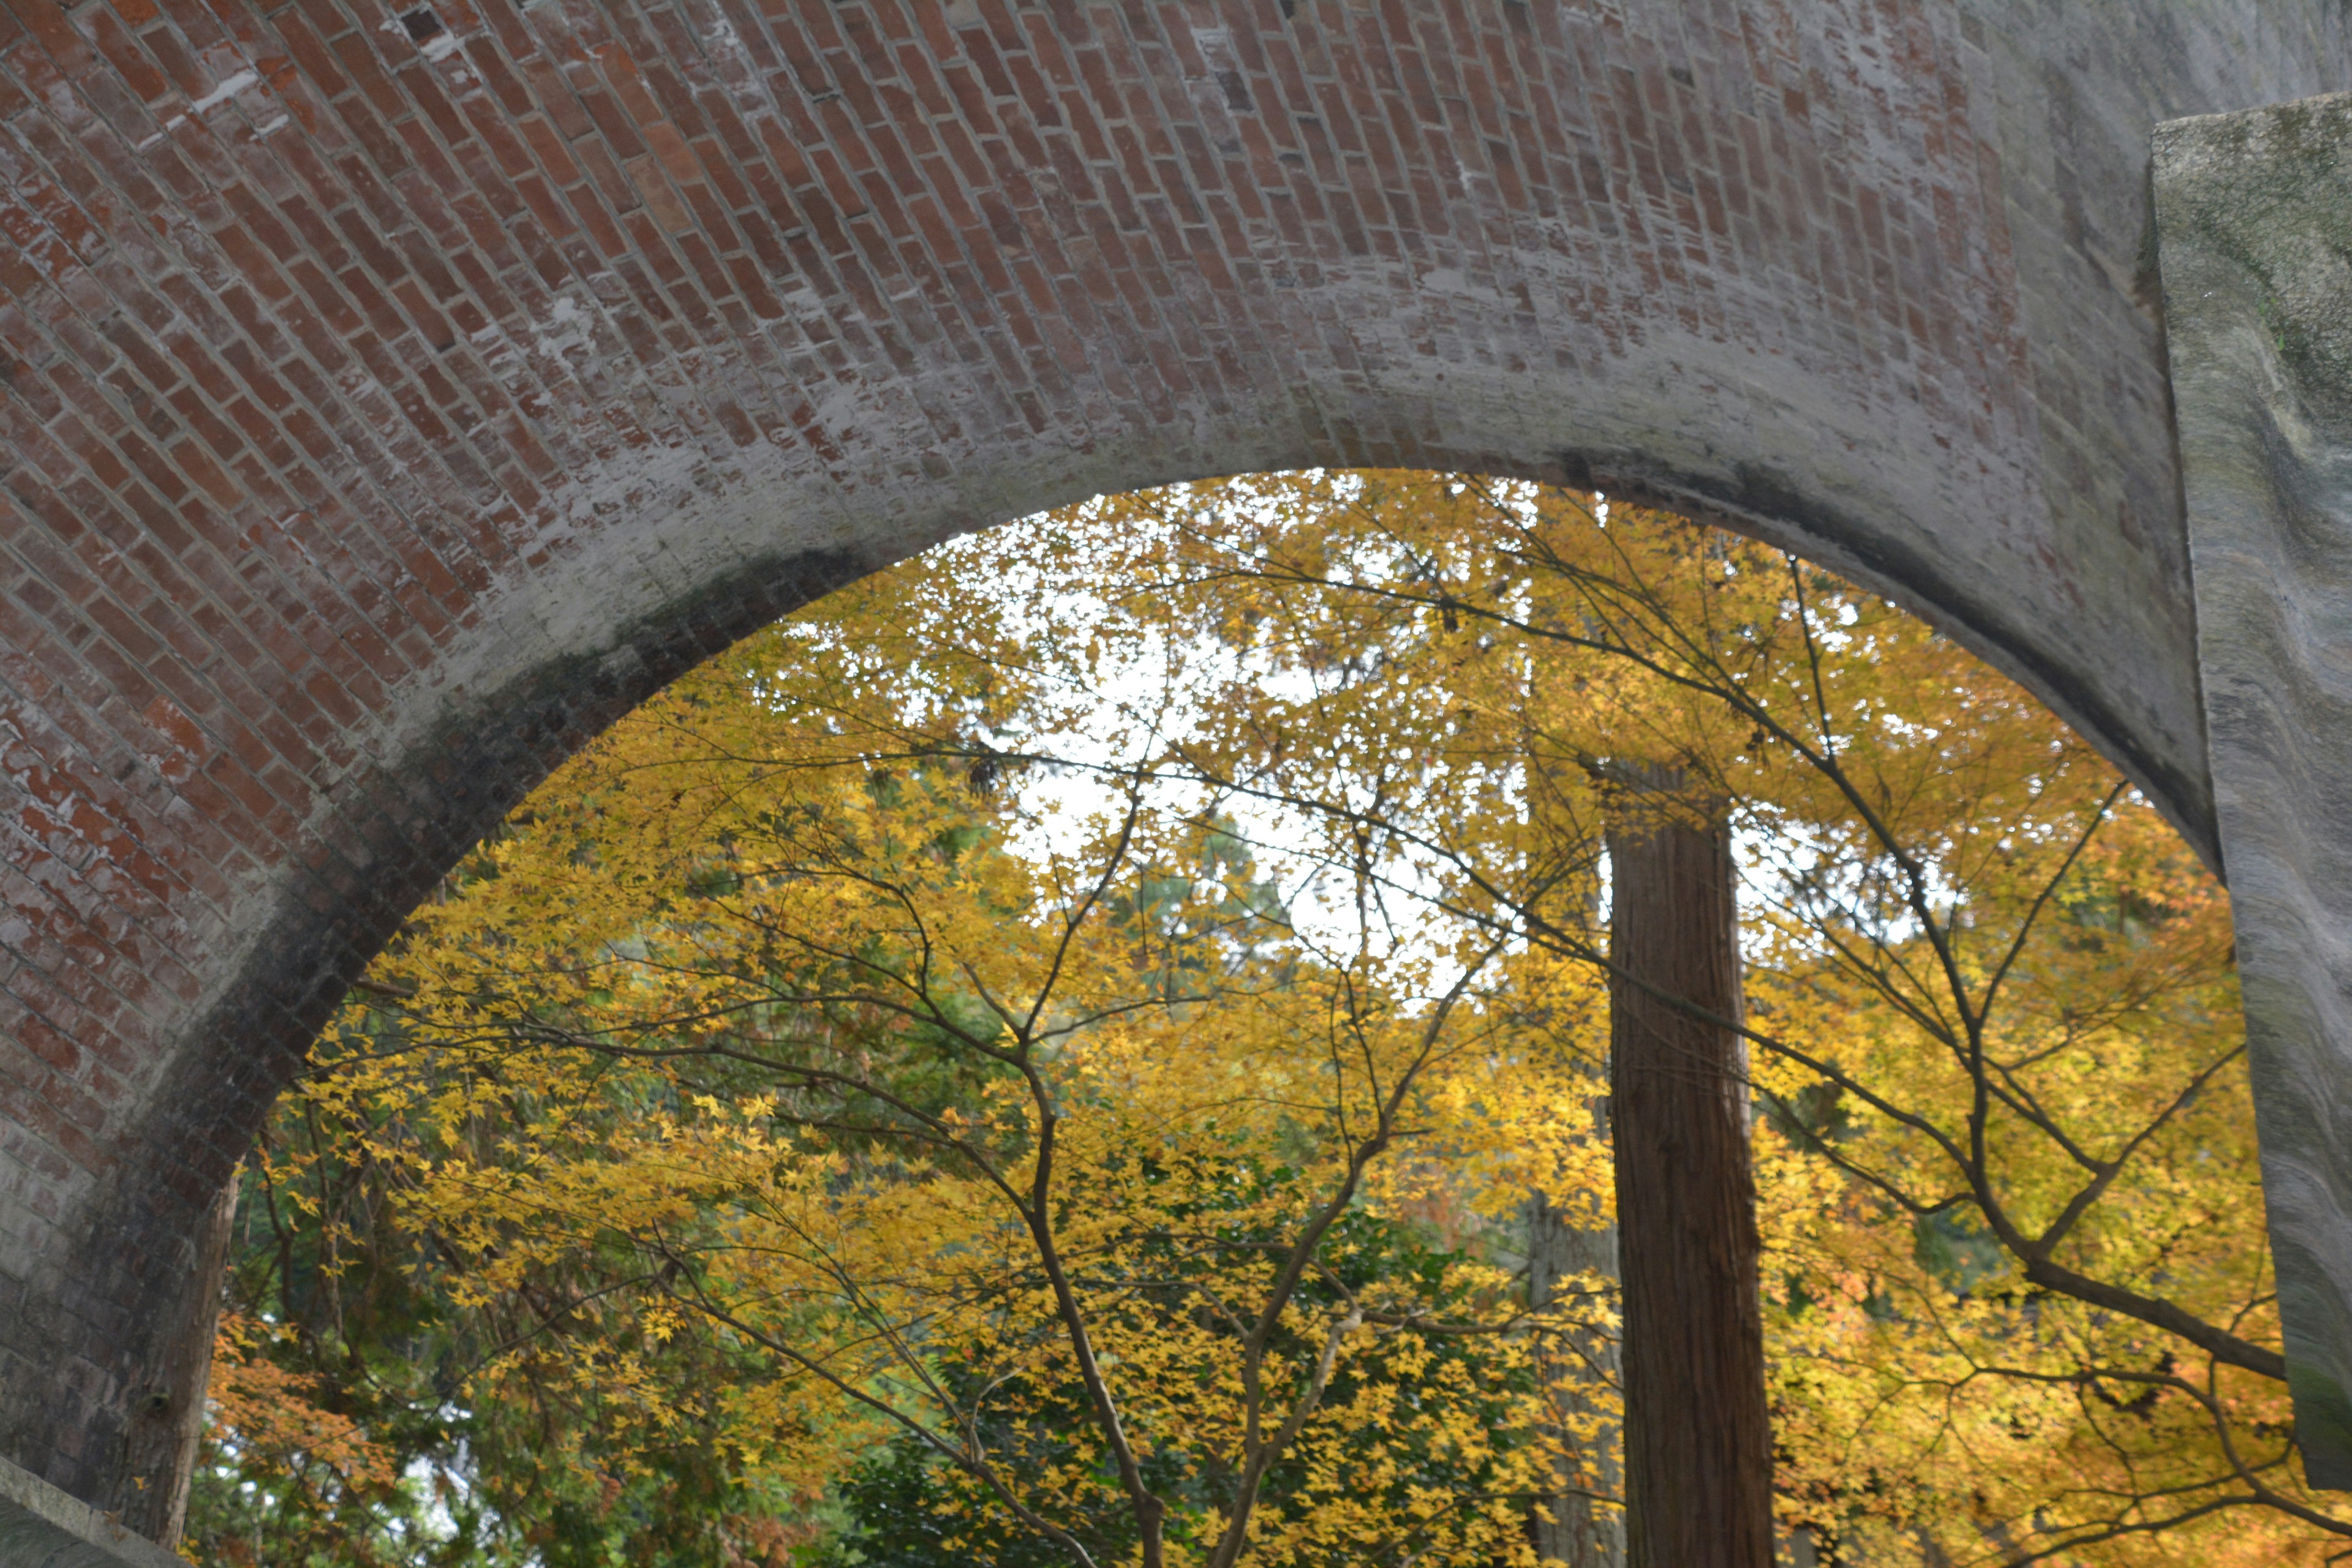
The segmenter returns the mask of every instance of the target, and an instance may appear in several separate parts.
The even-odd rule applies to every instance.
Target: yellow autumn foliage
[[[1476,1173],[1475,1196],[1603,1189],[1606,1162],[1560,1115],[1596,1092],[1578,1052],[1514,1015],[1497,942],[1475,931],[1439,944],[1367,918],[1303,932],[1253,873],[1246,850],[1190,790],[1142,775],[1067,820],[949,745],[992,698],[985,671],[950,668],[912,700],[898,669],[836,626],[775,631],[664,694],[542,788],[446,899],[420,911],[321,1056],[311,1102],[375,1133],[377,1157],[406,1168],[410,1223],[463,1264],[453,1289],[462,1309],[542,1303],[468,1394],[490,1401],[575,1378],[648,1449],[714,1420],[740,1464],[819,1486],[877,1439],[914,1437],[961,1471],[976,1528],[998,1515],[1086,1552],[1121,1510],[1144,1516],[1131,1547],[1141,1562],[1520,1561],[1526,1514],[1602,1417],[1557,1418],[1532,1361],[1553,1321],[1521,1307],[1504,1270],[1458,1255],[1403,1279],[1384,1277],[1400,1204],[1430,1192],[1433,1171]],[[681,1342],[710,1345],[735,1374],[724,1389],[680,1398]],[[1001,1435],[1051,1412],[1058,1425],[1045,1457]],[[1575,1322],[1606,1322],[1597,1290]]]
[[[2017,687],[1896,608],[1754,542],[1593,499],[1447,475],[1307,473],[1096,501],[940,551],[840,593],[680,681],[553,776],[380,959],[301,1092],[402,1171],[404,1221],[447,1259],[466,1307],[512,1330],[467,1392],[479,1402],[580,1390],[626,1450],[714,1432],[736,1463],[814,1496],[882,1443],[929,1447],[950,1548],[980,1557],[1024,1531],[1095,1563],[1523,1563],[1528,1513],[1603,1476],[1612,1391],[1562,1360],[1612,1321],[1601,1279],[1538,1312],[1512,1277],[1515,1227],[1531,1194],[1609,1223],[1607,1155],[1591,1134],[1606,1039],[1605,824],[1614,758],[1676,758],[1736,803],[1782,1521],[1857,1562],[2318,1563],[2352,1527],[2303,1482],[2292,1451],[2222,893],[2147,805]]]

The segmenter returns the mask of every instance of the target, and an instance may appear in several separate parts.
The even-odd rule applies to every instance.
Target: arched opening
[[[1496,585],[1488,572],[1475,572],[1461,565],[1446,566],[1433,563],[1419,577],[1412,572],[1396,572],[1401,561],[1412,567],[1417,550],[1434,550],[1445,542],[1441,531],[1433,531],[1427,541],[1418,538],[1407,538],[1400,543],[1395,535],[1395,520],[1388,520],[1388,528],[1372,530],[1383,542],[1383,550],[1389,550],[1381,570],[1385,575],[1385,584],[1391,590],[1406,590],[1406,596],[1414,599],[1411,608],[1424,621],[1435,621],[1428,629],[1433,639],[1444,639],[1448,634],[1460,637],[1475,637],[1475,630],[1463,630],[1459,627],[1445,627],[1444,619],[1450,614],[1460,614],[1467,618],[1475,618],[1479,616],[1491,616],[1499,605],[1507,605],[1513,593],[1518,593],[1510,585]],[[1919,1271],[1919,1279],[1937,1282],[1955,1294],[1955,1300],[1967,1300],[1967,1287],[1988,1268],[1988,1261],[1981,1254],[1990,1245],[1987,1233],[1970,1223],[1955,1223],[1951,1215],[1934,1204],[1924,1204],[1924,1216],[1916,1226],[1906,1222],[1900,1226],[1900,1253],[1906,1253]],[[2063,791],[2055,784],[2055,773],[2061,773],[2071,766],[2090,766],[2100,777],[2100,782],[2090,793],[2097,798],[2112,786],[2112,775],[2105,775],[2105,769],[2098,769],[2078,745],[2072,753],[2072,762],[2061,762],[2061,752],[2048,748],[2060,732],[2044,715],[2028,711],[2032,705],[2000,710],[2010,717],[2003,721],[1993,709],[2001,707],[2001,700],[2016,703],[2016,697],[2011,692],[2011,699],[1995,700],[1992,707],[1979,710],[1973,717],[1965,717],[1952,732],[1958,736],[1962,751],[1985,742],[1985,733],[1999,731],[2004,722],[2012,720],[2020,724],[2027,724],[2036,743],[2045,749],[2036,754],[2043,760],[2051,771],[2049,781],[2034,781],[2031,786],[2020,778],[2011,778],[2011,785],[2022,788],[2030,798],[2044,790],[2050,790],[2043,802],[2053,807]],[[1780,1084],[1776,1091],[1776,1100],[1768,1100],[1763,1110],[1776,1132],[1770,1134],[1789,1141],[1801,1149],[1804,1146],[1804,1138],[1811,1138],[1827,1147],[1823,1142],[1832,1131],[1832,1127],[1844,1113],[1836,1109],[1839,1085],[1829,1079],[1817,1079],[1804,1084]],[[2116,908],[2114,920],[2109,920],[2095,906],[2098,900],[2098,893],[2091,893],[2091,883],[2082,886],[2068,886],[2062,897],[2051,901],[2051,905],[2074,905],[2074,914],[2067,914],[2070,934],[2061,947],[2071,947],[2078,942],[2099,942],[2113,935],[2121,938],[2136,921],[2144,926],[2152,919],[2156,924],[2171,924],[2171,916],[2158,913],[2153,904],[2134,912],[2122,912],[2122,908]],[[1002,575],[1002,561],[999,573],[982,579],[985,585],[975,594],[968,582],[964,588],[964,609],[979,615],[979,608],[1006,598],[1017,603],[1021,596]],[[1954,823],[1967,823],[1967,827],[1990,833],[1990,825],[1997,816],[1991,795],[1979,795],[1969,802],[1945,815],[1945,826]],[[1789,565],[1768,552],[1758,552],[1754,562],[1747,563],[1763,562],[1773,569],[1773,581],[1767,595],[1767,602],[1774,606],[1783,606],[1790,592],[1801,599],[1809,591],[1804,574],[1798,574],[1784,589],[1777,574]],[[1949,714],[1942,720],[1935,720],[1916,712],[1895,712],[1904,707],[1901,696],[1879,701],[1879,697],[1863,693],[1861,706],[1855,712],[1867,712],[1875,700],[1880,712],[1891,712],[1897,726],[1914,726],[1939,721],[1946,724],[1953,724]],[[946,757],[958,766],[968,766],[975,762],[989,762],[988,748],[976,748],[969,736],[958,742],[951,736],[948,740],[948,750],[929,750],[932,757]],[[2015,823],[2005,823],[2001,830],[2015,830],[2022,835],[2046,829],[2060,816],[2084,816],[2089,808],[2083,801],[2074,805],[2083,809],[2063,809],[2043,823],[2035,823],[2031,828],[2022,817]],[[1091,635],[1096,632],[1111,633],[1103,631],[1108,612],[1102,609],[1087,609],[1075,616],[1075,622]],[[2142,837],[2143,848],[2165,842],[2169,837],[2152,818],[2152,815],[2143,812],[2143,824],[2138,831]],[[2237,1149],[2237,1172],[2240,1184],[2246,1184],[2251,1179],[2251,1147],[2242,1139]],[[2121,1081],[2117,1079],[2090,1098],[2104,1096],[2119,1107],[2131,1100],[2131,1090],[2126,1090]],[[1943,761],[1954,771],[1969,773],[1985,764],[1986,757],[1943,757]],[[2050,842],[2039,847],[2053,867],[2062,869],[2069,858],[2066,845]],[[1935,860],[1936,877],[1950,874],[1955,878],[1969,875],[1960,865],[1967,856],[1955,856],[1955,859]],[[1118,576],[1118,591],[1132,595],[1145,584],[1147,580],[1129,569]],[[1818,629],[1835,637],[1843,633],[1836,629],[1846,623],[1844,616],[1831,610],[1818,621]],[[2194,1079],[2200,1068],[2221,1069],[2235,1054],[2225,1047],[2214,1063],[2199,1063],[2190,1066],[2185,1079]],[[1989,931],[1994,922],[2007,918],[1994,912],[1994,903],[2005,896],[1996,896],[1985,888],[1989,899],[1983,907],[1983,926]],[[1928,648],[1936,661],[1950,658],[1950,648],[1923,635],[1916,648]],[[2197,1154],[2197,1140],[2206,1139],[2206,1152],[2212,1152],[2219,1146],[2210,1142],[2210,1129],[2189,1139],[2189,1147],[2186,1147],[2182,1153],[2193,1162]],[[2216,1114],[2226,1096],[2214,1089],[2205,1089],[2209,1100],[2204,1108],[2204,1114]],[[1711,578],[1712,587],[1697,598],[1701,605],[1705,605],[1711,594],[1721,598],[1727,583],[1721,578]],[[2218,905],[2210,905],[2204,911],[2204,928],[2209,938],[2214,934],[2213,918],[2218,914]],[[1069,548],[1074,559],[1083,563],[1090,554],[1085,543],[1076,543]],[[1730,740],[1735,751],[1748,745],[1757,745],[1756,738],[1735,736]],[[1826,583],[1819,583],[1813,590],[1832,597],[1843,592]],[[2168,1258],[2168,1267],[2177,1274],[2183,1266],[2183,1259],[2178,1252]],[[1445,712],[1434,712],[1434,715],[1417,715],[1423,720],[1433,720],[1441,729],[1444,729]],[[1302,583],[1295,574],[1285,585],[1288,588],[1306,588],[1307,583]],[[1407,687],[1398,687],[1388,692],[1390,708],[1395,708],[1395,698]],[[2042,975],[2042,980],[2047,980],[2063,990],[2063,975]],[[2161,1123],[2167,1116],[2163,1107],[2155,1107],[2155,1117],[2161,1131]],[[1659,733],[1658,715],[1648,715],[1652,733]],[[1895,932],[1888,948],[1900,947],[1906,939]],[[2045,960],[2038,956],[2029,966],[2039,973]],[[1881,783],[1895,783],[1899,791],[1903,784],[1890,773]],[[1910,785],[1921,785],[1925,779],[1916,773],[1910,776]],[[2017,902],[2042,902],[2042,895],[2022,898]],[[1851,741],[1861,741],[1861,737],[1849,734],[1836,744],[1844,745]],[[1355,751],[1363,753],[1362,736],[1355,736]],[[874,673],[879,667],[872,663],[863,663],[863,670]],[[1862,599],[1842,599],[1842,604],[1851,608]],[[1836,671],[1830,675],[1830,684],[1836,688],[1840,679]],[[2188,957],[2188,949],[2171,954],[2174,960]],[[668,782],[656,786],[656,793],[669,793]],[[772,647],[761,658],[771,661],[777,658]],[[2215,1126],[2221,1126],[2231,1120],[2223,1111]],[[1889,627],[1901,620],[1889,610]],[[1855,1311],[1855,1318],[1865,1319],[1872,1316],[1869,1311]],[[1003,762],[1022,762],[1018,754],[1009,754]],[[624,771],[635,768],[637,762],[624,762]],[[2199,1002],[2189,1002],[2189,1012],[2205,1005]],[[2204,959],[2216,957],[2208,942]],[[2219,1022],[2223,1032],[2227,1032],[2227,1018],[2223,1016]],[[2005,683],[1994,680],[1994,687],[2009,692]],[[1738,621],[1738,614],[1724,611],[1731,621]],[[2050,889],[2054,889],[2063,877],[2053,877]],[[1784,1214],[1790,1207],[1790,1201],[1783,1199],[1780,1203]],[[882,618],[882,626],[897,626],[888,618]],[[1938,670],[1948,670],[1956,667],[1938,663]],[[955,615],[943,617],[943,623],[955,623]],[[1589,837],[1592,823],[1584,823],[1585,837]],[[2188,868],[2189,881],[2194,881],[2194,868]],[[2000,752],[2000,745],[1988,742],[1992,752]],[[1346,652],[1341,648],[1334,654],[1334,658],[1342,658]],[[674,724],[686,724],[677,715],[673,715]],[[1967,1121],[1967,1114],[1962,1114],[1958,1122],[1962,1127]],[[2011,889],[2006,896],[2015,898],[2019,889]],[[1445,575],[1447,571],[1457,574],[1458,582]],[[1788,896],[1788,887],[1795,884],[1780,884],[1783,888],[1783,896]],[[1822,871],[1822,876],[1832,881],[1838,878]],[[1012,752],[1021,752],[1021,745],[1012,745]],[[1990,1007],[1990,989],[1982,993]],[[1846,1307],[1861,1307],[1861,1302],[1846,1302]],[[926,745],[941,740],[937,736],[931,736]],[[2183,858],[2177,847],[2172,847],[2177,858]],[[1911,1194],[1917,1200],[1934,1194]],[[1854,699],[1842,699],[1842,708]],[[1428,745],[1428,738],[1423,736],[1420,745]],[[1096,545],[1106,543],[1103,538],[1096,538]],[[1995,947],[2000,947],[2000,938],[1992,938]],[[1929,747],[1927,754],[1941,754]],[[1513,811],[1507,811],[1503,816],[1518,816]],[[1906,919],[1895,913],[1895,922]],[[1896,1312],[1888,1316],[1899,1319],[1904,1316]],[[2042,1086],[2042,1093],[2050,1093],[2046,1086]],[[1726,550],[1732,547],[1727,542],[1721,546]],[[521,869],[515,869],[514,875],[524,875]],[[2211,985],[2210,974],[2203,985]],[[1437,579],[1437,583],[1429,583],[1430,575]],[[1221,889],[1221,893],[1230,893],[1230,889]],[[1950,898],[1959,898],[1959,893],[1950,893]],[[2246,1211],[2242,1211],[2238,1217],[2246,1217]],[[2078,785],[2065,785],[2066,791]],[[2004,1019],[2003,1030],[2010,1030]],[[2139,1399],[2134,1391],[2131,1399]],[[604,778],[612,778],[612,773],[604,773]],[[1796,881],[1805,881],[1801,874]],[[1882,941],[1886,941],[1886,933],[1882,933]],[[2098,1008],[2086,1008],[2086,1011],[2098,1011]],[[1898,632],[1888,632],[1899,638]],[[395,985],[405,985],[396,979]],[[1900,662],[1892,653],[1889,658]],[[2244,1117],[2239,1117],[2236,1121],[2244,1121]],[[901,752],[901,763],[907,753]],[[2060,742],[2062,751],[2066,742]],[[2077,1002],[2082,1002],[2082,996],[2077,995]],[[1868,729],[1866,721],[1862,729]],[[1911,762],[1917,762],[1916,753]],[[2195,966],[2193,958],[2189,966]],[[2189,921],[2193,927],[2198,921]],[[2150,832],[2156,837],[2146,837]],[[958,744],[963,750],[955,750]]]
[[[278,693],[299,721],[259,707],[254,729],[226,710],[198,724],[187,700],[163,694],[149,702],[162,792],[212,801],[224,820],[200,834],[225,868],[204,897],[166,893],[179,868],[138,896],[171,911],[171,949],[202,950],[205,968],[167,970],[173,989],[85,1030],[130,1029],[126,1044],[62,1047],[76,1071],[110,1073],[117,1098],[82,1119],[105,1127],[102,1143],[69,1131],[84,1153],[40,1154],[58,1212],[75,1215],[26,1267],[44,1299],[108,1301],[104,1329],[68,1313],[28,1339],[16,1430],[28,1455],[83,1430],[122,1431],[129,1403],[186,1377],[164,1352],[185,1311],[188,1237],[274,1096],[347,986],[406,912],[555,763],[668,680],[779,615],[959,527],[1091,490],[1087,475],[1213,471],[1206,458],[1170,454],[1157,438],[1089,452],[1084,464],[1017,453],[967,467],[944,483],[902,476],[860,514],[894,521],[846,529],[830,544],[774,524],[780,507],[824,517],[839,505],[831,482],[805,475],[686,461],[674,476],[622,466],[602,527],[551,540],[536,567],[499,577],[414,675],[375,694],[347,728],[306,688]],[[2069,664],[2040,640],[2046,629],[2085,637],[2099,620],[2032,601],[2070,579],[1979,562],[1971,576],[1943,569],[1913,584],[1892,573],[1926,561],[1920,540],[1967,531],[1949,507],[1891,533],[1837,522],[1859,497],[1842,475],[1815,506],[1781,480],[1735,488],[1718,477],[1537,447],[1559,425],[1517,405],[1519,452],[1496,451],[1499,398],[1477,400],[1493,422],[1463,467],[1511,476],[1601,478],[1622,492],[1662,497],[1855,571],[1859,579],[1929,611],[2071,717],[2097,709],[2098,680],[2061,689],[2047,678]],[[1421,460],[1453,452],[1408,431],[1306,429],[1293,397],[1215,429],[1223,450],[1266,455],[1269,468],[1332,458]],[[2181,824],[2202,825],[2204,782],[2173,759],[2193,754],[2192,731],[2143,716],[2095,734],[2119,760]],[[2189,644],[2180,626],[2101,640],[2098,662],[2139,698],[2187,699]],[[2105,584],[2134,618],[2185,616],[2168,592],[2130,589],[2128,574]],[[1434,386],[1384,402],[1393,421],[1465,416]],[[1917,520],[1910,502],[1887,501],[1885,515]],[[269,759],[282,743],[308,772]],[[361,639],[346,633],[337,658],[349,662]],[[1969,617],[1995,604],[1990,629]]]

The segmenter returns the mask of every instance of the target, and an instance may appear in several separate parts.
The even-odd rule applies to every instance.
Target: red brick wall
[[[1731,520],[1901,594],[2038,687],[2203,837],[2210,817],[2145,208],[2146,132],[2154,120],[2342,86],[2347,39],[2326,4],[1729,0],[436,0],[410,25],[372,0],[8,0],[0,13],[0,1453],[136,1520],[142,1402],[172,1381],[165,1355],[197,1216],[339,991],[415,897],[545,768],[658,682],[805,596],[947,534],[1083,494],[1219,471],[1334,461],[1456,465],[1596,482]]]

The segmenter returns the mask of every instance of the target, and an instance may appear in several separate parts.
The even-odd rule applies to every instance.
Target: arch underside
[[[1327,464],[1453,467],[1596,486],[1752,531],[1907,603],[2031,686],[2129,773],[2210,859],[2216,842],[2147,194],[2147,131],[2158,119],[2300,96],[2341,79],[2352,46],[2330,5],[1878,5],[1853,0],[1651,4],[923,0],[435,0],[425,38],[362,0],[203,5],[88,0],[1,19],[0,416],[15,455],[0,510],[0,716],[9,749],[0,1009],[0,1454],[101,1508],[142,1508],[134,1406],[170,1385],[195,1222],[343,989],[414,901],[550,767],[666,680],[796,605],[950,535],[1089,494],[1215,474]]]

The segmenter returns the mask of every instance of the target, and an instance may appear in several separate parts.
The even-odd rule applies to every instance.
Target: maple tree
[[[1064,833],[985,759],[940,758],[950,731],[986,715],[987,688],[951,679],[921,699],[866,678],[874,650],[845,640],[794,646],[792,627],[673,689],[551,783],[444,901],[422,910],[321,1058],[305,1099],[391,1172],[409,1231],[450,1264],[441,1289],[499,1342],[466,1383],[466,1403],[593,1405],[596,1457],[628,1479],[642,1455],[688,1448],[805,1494],[878,1441],[929,1458],[927,1509],[953,1551],[1026,1533],[1084,1563],[1524,1560],[1524,1516],[1584,1426],[1549,1419],[1532,1358],[1553,1323],[1595,1324],[1606,1305],[1571,1288],[1534,1311],[1491,1264],[1423,1241],[1390,1210],[1431,1183],[1412,1161],[1427,1145],[1492,1170],[1496,1192],[1590,1185],[1597,1152],[1551,1131],[1556,1100],[1591,1088],[1485,985],[1495,942],[1408,950],[1371,919],[1302,932],[1215,816],[1153,802],[1146,778]]]
[[[1862,1561],[2317,1563],[2351,1528],[2294,1468],[2221,893],[2155,814],[2037,703],[1897,609],[1757,543],[1575,495],[1445,475],[1306,473],[1095,501],[936,552],[828,599],[679,684],[561,771],[381,960],[275,1129],[252,1178],[310,1205],[271,1265],[249,1191],[242,1319],[224,1349],[212,1471],[247,1476],[301,1454],[319,1519],[413,1506],[399,1423],[472,1432],[477,1480],[438,1506],[526,1535],[543,1562],[596,1561],[623,1526],[681,1561],[869,1560],[1370,1562],[1524,1560],[1528,1512],[1614,1506],[1606,1281],[1573,1277],[1538,1310],[1510,1275],[1530,1207],[1594,1234],[1610,1222],[1606,1153],[1590,1133],[1607,1033],[1604,842],[1622,759],[1673,758],[1734,809],[1744,924],[1748,1045],[1780,1521]],[[344,1376],[295,1276],[356,1279],[337,1248],[402,1275],[443,1385],[402,1390],[394,1356]],[[377,1529],[388,1561],[424,1537],[396,1521]]]
[[[1193,621],[1323,671],[1310,696],[1239,683],[1208,706],[1220,726],[1185,753],[1203,774],[1318,816],[1339,837],[1379,830],[1409,846],[1417,887],[1454,919],[1610,969],[1595,933],[1526,896],[1525,868],[1588,852],[1608,818],[1610,757],[1682,758],[1734,803],[1748,854],[1746,1020],[1760,1107],[1769,1331],[1778,1385],[1784,1519],[1885,1556],[1928,1550],[1959,1560],[2319,1561],[2347,1527],[2295,1474],[2222,896],[2174,836],[2087,747],[2012,685],[1900,611],[1755,542],[1567,496],[1457,476],[1320,475],[1104,502],[1111,538],[1173,536],[1143,594],[1191,593]],[[1366,803],[1342,787],[1346,759],[1397,733],[1449,780],[1514,767],[1531,788],[1520,810],[1477,817],[1461,786]]]

